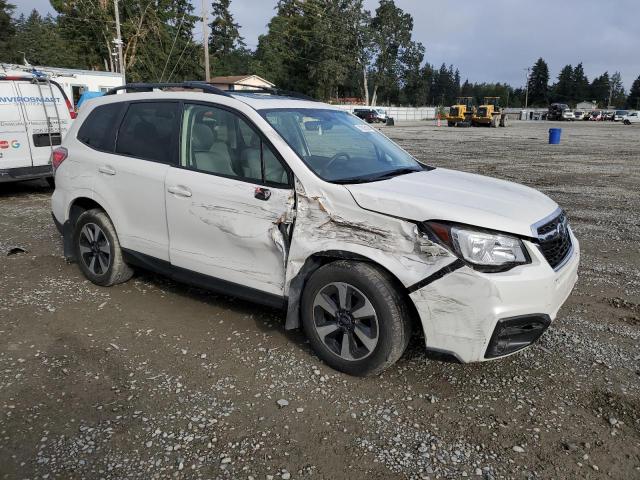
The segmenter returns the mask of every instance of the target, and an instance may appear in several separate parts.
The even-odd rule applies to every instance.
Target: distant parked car
[[[624,116],[623,120],[622,120],[625,125],[630,125],[636,123],[640,123],[640,112],[636,111],[632,112],[630,112],[626,115]]]
[[[615,112],[611,111],[605,111],[604,114],[603,120],[612,121],[614,120]]]
[[[595,112],[591,112],[589,120],[592,121],[599,121],[603,120],[603,117],[604,113],[600,111],[593,111]]]
[[[619,121],[623,121],[624,117],[630,113],[629,111],[625,110],[616,110],[614,114],[613,121],[617,122]]]
[[[554,103],[549,106],[547,114],[547,120],[574,120],[573,112],[571,110],[568,105],[559,103]]]
[[[583,120],[585,115],[585,113],[581,111],[577,110],[573,112],[575,121],[576,120]]]
[[[585,121],[590,121],[591,119],[591,117],[594,112],[592,111],[585,113],[582,119]]]
[[[354,109],[353,113],[360,118],[370,123],[386,123],[387,118],[387,114],[384,109],[376,108],[369,108],[365,109]]]

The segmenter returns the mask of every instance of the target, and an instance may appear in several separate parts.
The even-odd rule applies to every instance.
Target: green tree
[[[403,50],[410,47],[413,27],[413,17],[396,6],[393,0],[380,0],[380,4],[376,11],[371,23],[372,38],[376,48],[372,76],[374,81],[373,94],[371,102],[373,106],[377,103],[378,91],[381,87],[388,97],[390,93],[397,88],[397,74],[400,69],[400,61]]]
[[[14,5],[10,4],[5,0],[0,0],[0,59],[8,59],[10,49],[9,47],[9,43],[12,39],[15,33],[15,28],[14,23],[12,20],[12,13],[15,8]]]
[[[588,100],[589,92],[589,82],[584,72],[583,64],[579,63],[573,70],[573,92],[574,90],[573,98],[577,103]]]
[[[610,80],[608,72],[606,72],[593,80],[590,86],[590,96],[592,100],[595,100],[600,107],[605,108],[607,107],[609,102],[610,86]]]
[[[610,83],[610,105],[618,107],[622,107],[626,101],[626,93],[623,85],[622,78],[620,72],[616,72],[611,76]]]
[[[628,96],[626,100],[626,108],[640,110],[640,76],[633,82],[633,83]]]
[[[25,59],[32,65],[37,65],[67,67],[77,66],[73,47],[68,45],[60,35],[57,27],[56,20],[50,15],[43,17],[34,9],[28,17],[20,16],[15,23],[15,36],[11,42],[11,50],[8,54],[9,61],[20,63]]]
[[[401,103],[417,106],[426,104],[426,91],[421,70],[422,63],[424,58],[425,49],[423,45],[418,42],[411,42],[410,46],[403,51],[400,61],[402,68],[400,79],[401,79],[402,88]]]
[[[529,90],[529,105],[536,106],[545,106],[548,104],[549,90],[549,71],[547,63],[540,57],[533,66],[528,84]]]
[[[188,0],[120,0],[120,14],[122,29],[124,63],[126,68],[128,81],[154,81],[202,77],[199,50],[191,37],[197,17],[192,15],[193,7]],[[75,0],[51,0],[51,4],[59,14],[57,20],[60,33],[69,45],[76,46],[76,66],[95,69],[117,71],[118,64],[113,40],[116,36],[114,11],[112,2],[103,1],[79,2]]]
[[[249,67],[251,59],[251,52],[247,49],[243,38],[240,33],[240,26],[235,21],[233,16],[230,11],[230,0],[215,0],[211,3],[213,20],[210,25],[211,31],[211,35],[208,40],[211,58],[211,64],[212,70],[215,75],[236,75],[249,73]]]
[[[558,82],[552,87],[552,97],[555,102],[570,103],[574,103],[575,99],[575,91],[574,70],[571,65],[566,65],[560,72],[558,76]]]

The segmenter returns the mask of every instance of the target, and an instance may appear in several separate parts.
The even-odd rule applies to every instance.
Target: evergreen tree
[[[589,90],[591,99],[597,102],[598,106],[602,108],[606,108],[609,102],[610,86],[610,80],[608,72],[606,72],[600,76],[594,79],[591,84]]]
[[[547,63],[540,57],[533,66],[529,80],[529,105],[534,106],[545,106],[548,104],[549,90],[549,72]]]
[[[575,92],[574,71],[571,65],[566,65],[560,72],[558,76],[558,82],[553,86],[552,93],[553,99],[555,102],[568,103],[574,103],[575,99]]]
[[[626,108],[640,110],[640,75],[635,81],[634,81],[630,90],[629,95],[626,100],[626,105],[625,103]]]
[[[588,79],[585,74],[583,66],[581,61],[574,69],[573,74],[573,92],[574,90],[573,98],[577,103],[588,100],[589,92],[589,83]]]
[[[626,93],[623,84],[621,75],[619,72],[615,72],[611,77],[610,82],[610,98],[611,100],[610,105],[620,108],[625,104],[626,100]]]
[[[230,5],[230,0],[215,0],[211,3],[213,22],[209,24],[210,30],[209,46],[211,55],[227,55],[236,49],[246,46],[244,40],[239,31],[239,26],[235,21],[229,9]]]
[[[11,41],[11,48],[7,55],[7,60],[17,63],[23,63],[25,58],[31,65],[38,65],[68,67],[74,67],[76,63],[73,47],[69,46],[60,35],[55,19],[50,15],[43,17],[34,9],[27,18],[22,14],[15,23],[15,35]]]
[[[240,26],[235,21],[230,11],[230,0],[213,0],[212,5],[213,22],[210,25],[211,31],[211,35],[209,39],[209,43],[211,58],[211,65],[214,75],[233,75],[248,74],[250,69],[251,55],[251,51],[247,49],[243,38],[240,33]]]
[[[15,7],[7,2],[6,0],[0,0],[0,60],[4,59],[8,60],[8,56],[10,55],[10,50],[9,43],[15,33],[15,28],[11,16]]]

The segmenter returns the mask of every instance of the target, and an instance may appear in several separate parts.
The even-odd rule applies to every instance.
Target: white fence
[[[388,116],[393,118],[397,121],[416,120],[431,120],[435,119],[436,111],[437,111],[436,107],[367,107],[359,105],[335,105],[344,110],[351,112],[355,109],[368,108],[380,108],[385,110]]]

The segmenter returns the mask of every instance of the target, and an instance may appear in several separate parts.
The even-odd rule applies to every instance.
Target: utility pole
[[[529,82],[529,75],[530,69],[528,66],[526,69],[527,74],[526,77],[526,85],[525,104],[525,111],[528,107],[528,102]]]
[[[114,6],[116,26],[116,32],[117,38],[113,41],[117,44],[118,52],[119,70],[122,75],[123,79],[123,84],[126,84],[126,74],[123,56],[122,46],[123,44],[121,36],[120,19],[119,15],[118,0],[114,0]]]
[[[205,71],[205,80],[208,84],[210,81],[210,67],[209,58],[208,27],[207,22],[208,20],[207,15],[207,11],[205,7],[205,0],[202,0],[202,18],[203,40],[204,55]]]

